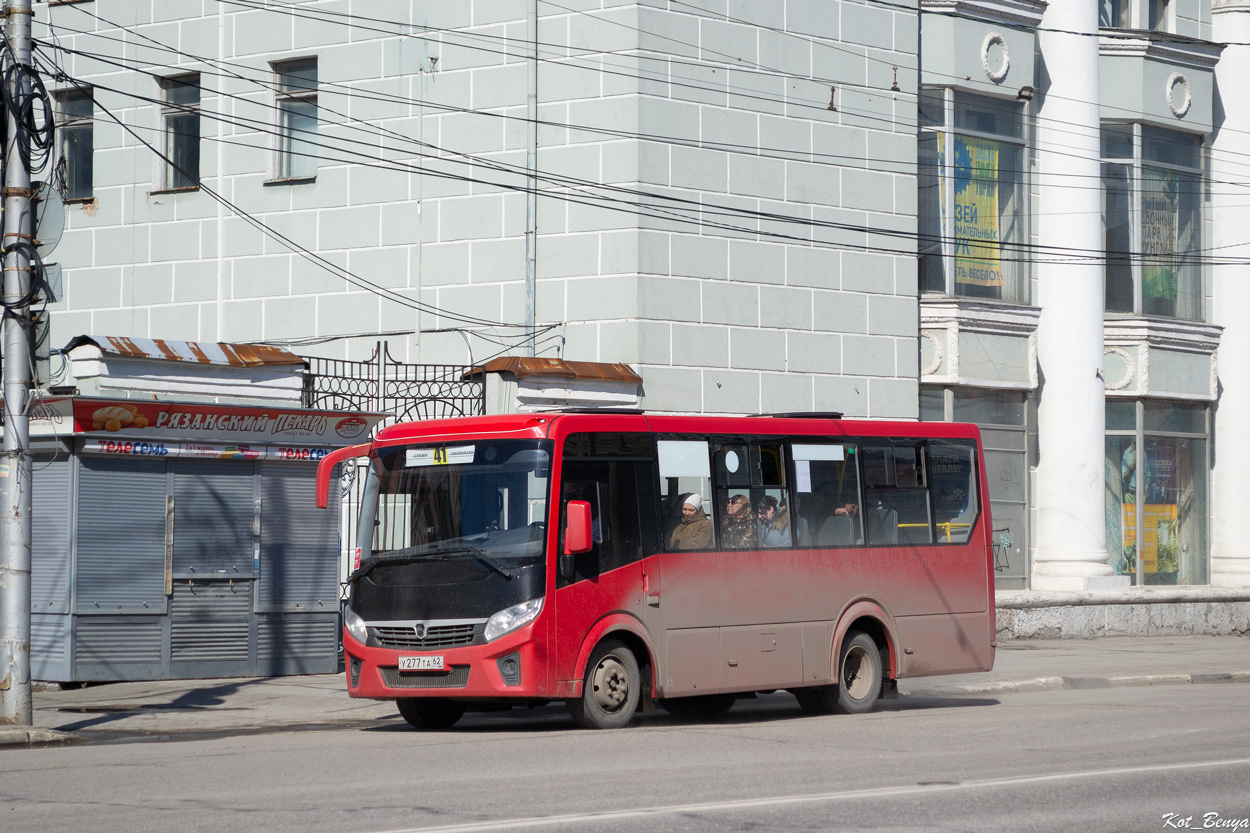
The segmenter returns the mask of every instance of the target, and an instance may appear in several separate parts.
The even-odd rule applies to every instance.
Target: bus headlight
[[[513,606],[492,615],[486,624],[483,632],[484,638],[488,642],[515,630],[534,620],[542,609],[543,598],[539,597]]]
[[[348,607],[344,607],[343,613],[344,617],[344,624],[350,636],[362,645],[366,644],[368,639],[366,623],[362,618]]]

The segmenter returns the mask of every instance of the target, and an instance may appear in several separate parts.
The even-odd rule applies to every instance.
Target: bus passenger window
[[[715,532],[707,511],[711,495],[711,473],[709,447],[707,440],[657,440],[657,447],[663,527],[663,547],[668,551],[711,549],[715,547]]]
[[[794,489],[797,509],[807,535],[799,534],[799,546],[813,548],[835,548],[856,546],[863,543],[861,500],[856,462],[856,447],[852,444],[796,444],[792,448],[796,475]]]
[[[779,489],[765,489],[756,503],[756,514],[758,526],[759,546],[763,548],[772,548],[789,547],[791,543],[794,523],[798,516],[792,516],[783,491]]]
[[[751,496],[751,481],[750,458],[746,442],[717,444],[714,448],[713,454],[715,477],[715,499],[711,514],[719,532],[721,550],[753,550],[758,548],[758,528],[754,502]]]
[[[933,498],[938,544],[967,543],[979,512],[977,494],[976,447],[971,441],[931,441],[928,447],[929,472]]]
[[[923,447],[915,444],[878,444],[865,442],[862,449],[863,471],[865,491],[864,519],[868,543],[872,545],[905,545],[928,544],[933,542],[929,513],[929,496],[924,477]]]

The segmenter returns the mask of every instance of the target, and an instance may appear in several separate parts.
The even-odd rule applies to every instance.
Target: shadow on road
[[[226,706],[227,697],[237,693],[247,687],[266,682],[262,679],[242,679],[207,688],[195,689],[184,692],[170,702],[105,705],[61,706],[56,709],[61,712],[70,713],[98,714],[98,717],[55,727],[60,731],[70,732],[102,726],[144,712],[193,712],[211,709],[215,711],[229,710],[242,711],[246,708]]]

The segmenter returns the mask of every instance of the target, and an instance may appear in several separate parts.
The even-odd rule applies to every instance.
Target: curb
[[[28,727],[0,727],[0,747],[11,746],[24,746],[75,742],[80,739],[69,733],[48,729]]]
[[[1066,689],[1070,690],[1167,685],[1239,683],[1250,683],[1250,670],[1241,672],[1150,675],[1106,677],[1067,677],[1055,676],[964,685],[941,686],[900,690],[900,694],[907,696],[944,696],[960,694],[991,694],[1022,693]]]

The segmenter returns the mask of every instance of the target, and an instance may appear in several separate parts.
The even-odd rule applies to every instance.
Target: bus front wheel
[[[412,727],[420,729],[442,729],[449,728],[459,721],[465,711],[465,704],[439,698],[401,698],[396,702],[401,715]]]
[[[877,700],[882,685],[883,671],[880,651],[874,640],[866,633],[850,630],[844,639],[840,655],[837,695],[837,710],[849,714],[861,714],[871,711]]]
[[[584,728],[605,729],[623,728],[631,722],[636,712],[641,688],[641,677],[636,657],[628,647],[617,639],[606,639],[596,647],[588,662],[581,697],[567,701],[570,714],[575,722]]]

